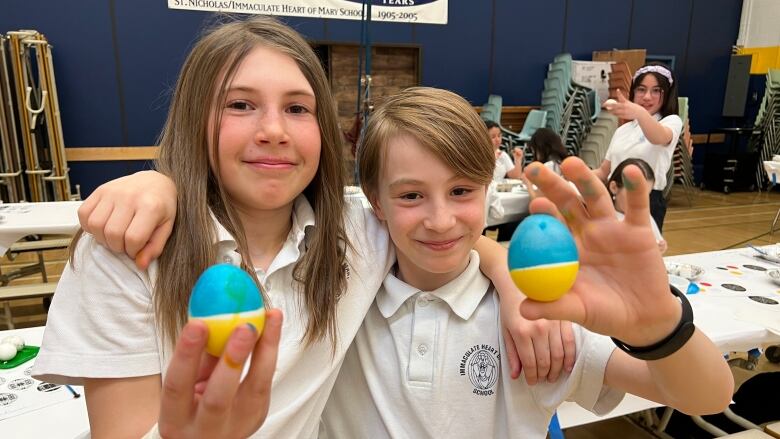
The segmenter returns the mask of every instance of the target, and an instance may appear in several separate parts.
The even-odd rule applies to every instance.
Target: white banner
[[[363,1],[359,0],[168,0],[168,8],[177,9],[241,13],[326,18],[361,20]],[[372,4],[372,21],[379,21],[415,23],[446,24],[448,15],[448,0],[370,0]]]

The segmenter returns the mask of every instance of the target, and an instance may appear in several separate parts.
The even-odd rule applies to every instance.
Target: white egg
[[[16,356],[17,352],[15,345],[8,343],[0,343],[0,361],[6,361],[10,360]]]
[[[608,110],[617,103],[617,101],[613,99],[609,98],[611,99],[607,99],[604,103],[603,106]]]
[[[7,343],[11,344],[15,346],[17,351],[21,351],[25,346],[25,343],[23,339],[19,336],[8,336],[4,338],[3,339],[0,343]]]

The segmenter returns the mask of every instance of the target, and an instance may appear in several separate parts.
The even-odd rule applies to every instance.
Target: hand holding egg
[[[627,206],[623,222],[617,219],[611,198],[605,186],[580,158],[569,157],[560,166],[567,181],[539,163],[532,163],[525,170],[525,175],[542,190],[546,197],[533,200],[530,205],[530,211],[535,214],[549,214],[565,224],[572,232],[579,262],[579,269],[568,293],[555,300],[545,302],[526,300],[521,305],[521,313],[528,319],[568,320],[577,323],[594,332],[612,336],[634,346],[646,346],[669,334],[669,322],[679,322],[680,303],[670,292],[666,270],[650,226],[648,184],[639,168],[632,165],[627,167],[623,173],[626,188]],[[564,245],[557,243],[540,243],[542,251],[539,261],[528,266],[552,267],[554,263],[573,262],[574,258],[548,255],[543,246],[559,247]],[[577,190],[571,187],[569,181],[576,185]],[[530,294],[520,287],[531,298],[536,298]]]
[[[614,99],[609,98],[603,103],[603,107],[608,111],[610,111],[614,105],[616,105],[618,102]]]
[[[242,324],[252,324],[257,331],[259,337],[262,333],[265,321],[265,310],[262,297],[253,279],[244,270],[229,264],[219,264],[210,267],[202,273],[194,286],[189,305],[189,318],[204,321],[210,330],[206,349],[209,354],[218,357],[222,354],[228,339],[236,327]]]

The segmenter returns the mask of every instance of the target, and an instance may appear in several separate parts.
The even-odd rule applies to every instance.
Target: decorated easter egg
[[[573,237],[565,225],[552,216],[544,214],[533,214],[522,221],[515,231],[510,242],[508,256],[508,263],[511,276],[518,288],[529,298],[539,301],[550,302],[558,299],[570,289],[576,278],[579,266],[577,247]]]
[[[244,270],[229,264],[219,264],[210,267],[201,274],[194,287],[190,298],[189,309],[189,318],[204,321],[209,328],[209,334],[206,351],[212,355],[220,356],[223,351],[228,339],[236,327],[240,325],[250,323],[257,329],[258,334],[262,333],[265,321],[265,311],[262,297],[253,279]]]

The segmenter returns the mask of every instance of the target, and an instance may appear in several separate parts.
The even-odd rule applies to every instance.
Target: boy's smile
[[[387,143],[378,189],[378,199],[374,201],[377,216],[386,222],[392,239],[397,249],[399,276],[406,282],[418,288],[428,291],[438,288],[457,277],[468,264],[470,251],[481,234],[484,224],[486,187],[461,176],[413,138],[409,136],[396,136]]]

